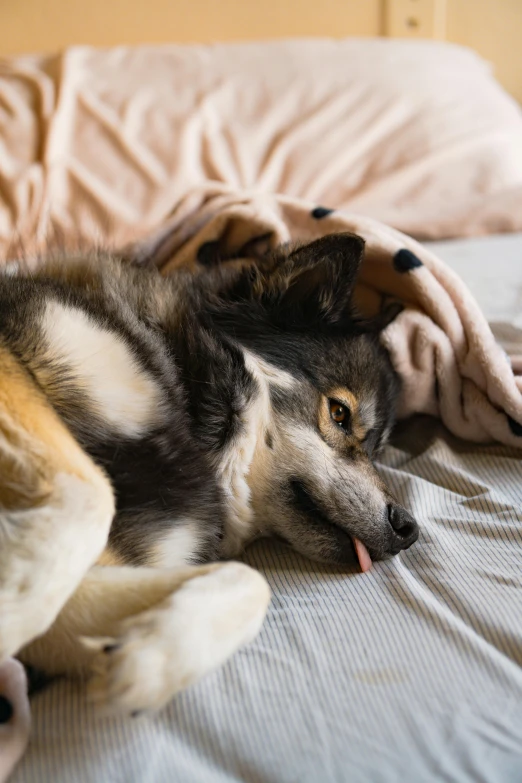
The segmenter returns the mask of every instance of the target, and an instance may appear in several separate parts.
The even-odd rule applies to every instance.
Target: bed
[[[522,537],[522,467],[519,450],[497,445],[480,447],[456,439],[434,418],[423,416],[400,423],[378,466],[400,502],[410,509],[422,525],[421,539],[412,549],[364,574],[321,568],[274,542],[258,542],[247,551],[244,560],[262,571],[272,587],[273,599],[266,624],[258,638],[224,667],[176,699],[161,714],[124,720],[103,718],[86,704],[82,685],[60,681],[33,697],[34,728],[30,747],[13,781],[160,783],[168,781],[274,783],[332,781],[514,781],[522,778],[522,598],[520,564]],[[18,174],[2,181],[11,196],[0,223],[3,256],[10,256],[14,215],[26,217],[24,243],[38,237],[51,222],[62,238],[70,232],[116,244],[131,240],[165,216],[179,197],[162,174],[179,164],[162,148],[161,168],[149,155],[146,166],[137,166],[128,137],[121,136],[108,107],[115,107],[109,76],[98,64],[104,59],[126,71],[134,55],[124,50],[97,54],[81,48],[58,60],[20,59],[13,68],[24,71],[23,91],[34,83],[48,102],[38,103],[40,124],[25,146],[16,132],[16,120],[25,115],[17,102],[2,133],[26,164],[24,186]],[[466,118],[472,131],[487,128],[485,136],[469,147],[490,151],[481,155],[481,179],[471,176],[459,193],[460,212],[435,220],[454,182],[450,165],[443,177],[439,158],[431,171],[407,165],[408,178],[395,177],[388,189],[357,189],[336,195],[342,209],[357,207],[420,236],[440,238],[429,246],[466,280],[507,351],[522,354],[522,237],[520,222],[519,109],[494,93],[503,110],[494,115],[482,106]],[[90,180],[81,164],[94,148],[92,128],[132,161],[132,179],[111,177],[107,191],[106,166],[90,156]],[[296,186],[283,165],[263,186],[270,190],[278,176],[286,189]],[[77,86],[87,71],[100,77],[87,98]],[[248,176],[240,156],[229,160],[231,176]],[[94,124],[76,124],[71,95]],[[490,234],[495,229],[513,233],[440,241],[445,236]],[[408,84],[422,91],[423,83],[417,72]],[[36,151],[35,138],[44,139],[45,156]],[[161,199],[150,199],[146,186],[160,191]],[[137,199],[128,210],[121,193]],[[136,226],[136,203],[140,203],[142,224]],[[317,57],[309,52],[307,63],[315,68]],[[324,197],[335,198],[322,179]],[[487,123],[502,121],[506,128],[494,129]],[[359,44],[346,45],[357,58]],[[340,43],[334,56],[346,56]],[[197,58],[206,59],[208,51],[198,50]],[[469,172],[479,165],[469,158]],[[93,100],[103,94],[104,106]],[[256,122],[243,126],[255,132]]]

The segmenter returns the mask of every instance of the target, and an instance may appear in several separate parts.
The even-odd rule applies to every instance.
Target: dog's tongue
[[[357,556],[362,573],[369,571],[372,565],[372,561],[369,553],[365,545],[358,539],[354,538],[353,540]]]

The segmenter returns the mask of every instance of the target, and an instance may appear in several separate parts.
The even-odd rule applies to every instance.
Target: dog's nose
[[[388,519],[394,534],[394,543],[399,547],[398,551],[406,549],[412,545],[417,540],[419,533],[419,527],[415,520],[402,506],[394,504],[388,504]]]

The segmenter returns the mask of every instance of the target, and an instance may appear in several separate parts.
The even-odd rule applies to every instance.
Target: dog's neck
[[[252,505],[252,485],[259,477],[252,472],[262,461],[265,467],[274,457],[266,443],[266,432],[271,429],[271,415],[270,386],[284,382],[287,375],[235,339],[234,330],[211,326],[204,319],[204,306],[199,311],[187,308],[183,329],[173,331],[171,338],[173,353],[177,356],[194,434],[204,451],[208,454],[219,477],[223,493],[224,535],[220,554],[225,557],[236,556],[250,540],[266,534],[255,517]]]

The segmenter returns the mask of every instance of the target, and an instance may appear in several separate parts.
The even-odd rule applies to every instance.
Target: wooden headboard
[[[1,0],[0,5],[0,53],[4,55],[58,50],[72,44],[90,44],[100,46],[124,44],[177,42],[181,43],[305,36],[379,36],[425,38],[440,38],[472,47],[494,64],[497,77],[512,94],[522,102],[522,69],[520,65],[520,44],[522,40],[522,0]]]

